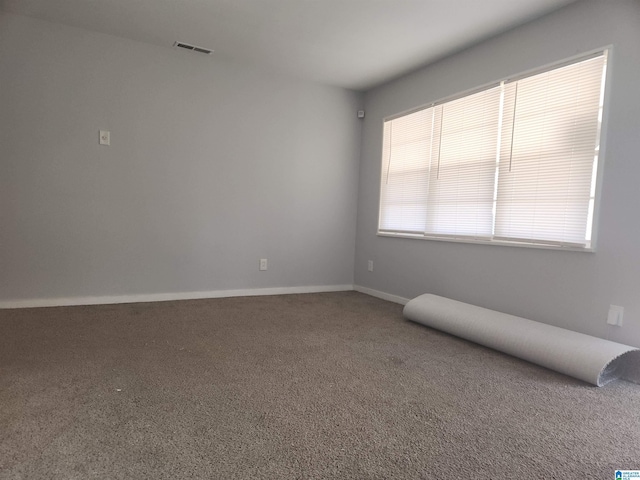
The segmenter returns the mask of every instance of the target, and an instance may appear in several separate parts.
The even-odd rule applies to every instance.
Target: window
[[[585,59],[531,75],[503,81],[477,92],[385,120],[383,134],[379,234],[566,247],[590,248],[592,228],[607,52],[602,51]]]

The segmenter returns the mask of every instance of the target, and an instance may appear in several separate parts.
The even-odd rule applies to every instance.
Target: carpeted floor
[[[598,389],[587,384],[404,320],[401,306],[355,292],[240,298],[121,305],[10,310],[0,311],[0,479],[419,479],[614,479],[614,469],[640,469],[640,386],[619,381]]]

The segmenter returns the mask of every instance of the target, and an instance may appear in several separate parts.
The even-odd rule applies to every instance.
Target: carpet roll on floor
[[[410,320],[494,349],[576,378],[597,386],[601,386],[615,379],[624,379],[640,384],[640,349],[515,316],[483,308],[430,294],[424,294],[408,302],[404,309],[404,316]]]

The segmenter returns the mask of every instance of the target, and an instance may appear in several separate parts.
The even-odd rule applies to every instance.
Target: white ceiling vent
[[[181,42],[176,41],[173,46],[193,51],[200,53],[209,54],[209,55],[214,51],[208,49]]]

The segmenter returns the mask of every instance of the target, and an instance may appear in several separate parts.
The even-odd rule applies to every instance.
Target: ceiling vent
[[[181,42],[176,41],[173,46],[193,51],[210,55],[213,51],[208,49]]]

